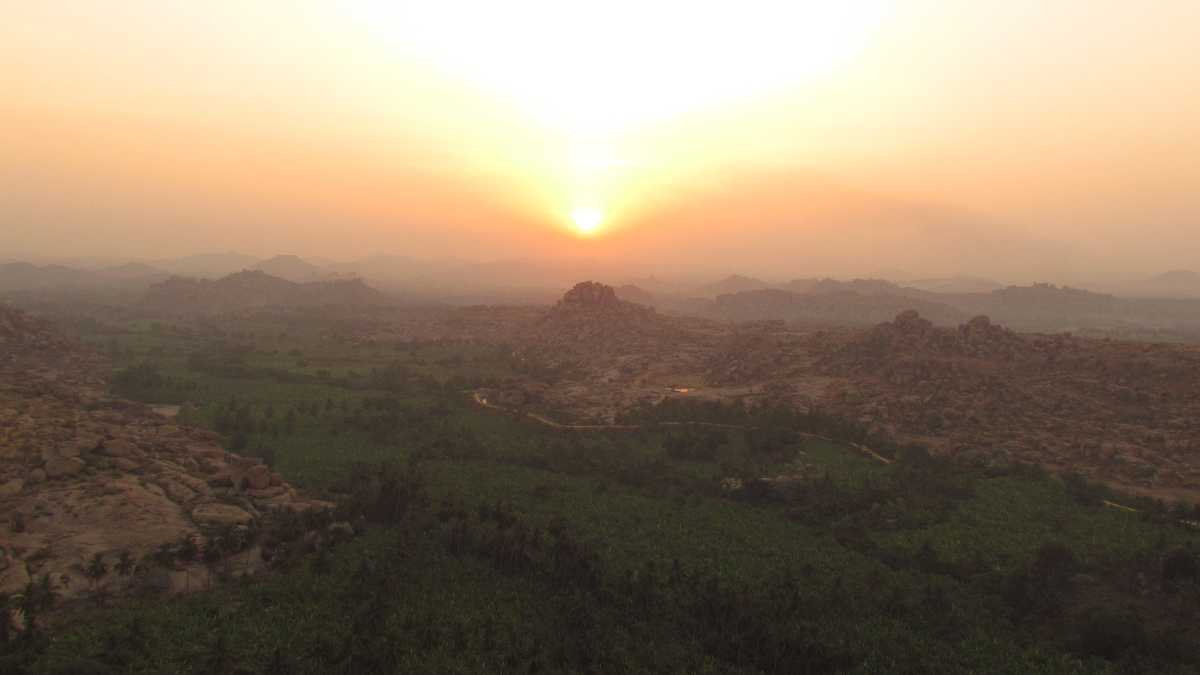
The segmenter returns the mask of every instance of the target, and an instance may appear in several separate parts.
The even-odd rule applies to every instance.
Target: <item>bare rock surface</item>
[[[248,512],[238,507],[226,504],[216,503],[204,503],[194,508],[191,515],[193,521],[199,524],[217,526],[246,525],[253,521],[254,517]]]
[[[300,498],[292,487],[255,460],[224,452],[218,434],[177,424],[140,404],[111,398],[100,375],[102,360],[97,354],[61,337],[47,324],[0,305],[0,593],[18,593],[30,579],[49,575],[63,599],[71,599],[90,588],[83,574],[84,561],[98,553],[112,559],[125,550],[137,559],[164,543],[173,543],[208,530],[248,524],[270,508],[303,510],[333,506]],[[260,499],[242,483],[275,489]],[[226,476],[227,481],[213,481],[213,476]]]

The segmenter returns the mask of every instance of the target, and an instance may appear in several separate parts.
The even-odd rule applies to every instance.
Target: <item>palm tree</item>
[[[213,573],[216,567],[221,561],[223,557],[223,551],[225,547],[224,538],[220,536],[215,536],[208,539],[204,547],[202,558],[207,570],[207,585],[211,589]]]
[[[27,583],[23,593],[19,595],[20,599],[17,604],[16,609],[21,612],[23,621],[26,631],[30,631],[34,628],[37,614],[40,604],[40,597],[39,588],[31,578]]]
[[[10,608],[12,601],[12,595],[5,593],[0,593],[0,645],[6,644],[10,638],[11,623]]]
[[[223,675],[233,671],[233,657],[230,651],[227,639],[224,633],[220,633],[208,654],[204,659],[203,672],[215,675]]]
[[[267,675],[286,675],[293,672],[291,665],[287,660],[282,651],[278,646],[275,650],[271,661],[264,672]]]
[[[128,576],[132,574],[136,565],[133,557],[129,550],[121,550],[118,561],[115,567],[115,569],[120,576]]]
[[[46,610],[53,606],[57,598],[57,594],[54,588],[52,578],[47,574],[43,574],[40,578],[38,589],[38,603],[39,609]]]
[[[93,556],[84,566],[84,573],[90,581],[93,591],[99,582],[108,573],[108,566],[103,557],[103,553],[97,552]]]
[[[182,539],[176,552],[176,558],[184,565],[185,577],[185,592],[190,592],[190,564],[194,562],[199,552],[195,542],[190,533]]]

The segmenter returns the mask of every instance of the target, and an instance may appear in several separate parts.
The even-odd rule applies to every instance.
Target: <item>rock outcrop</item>
[[[900,437],[923,441],[964,457],[995,456],[1084,471],[1103,479],[1139,488],[1177,488],[1200,491],[1200,463],[1197,459],[1200,403],[1200,349],[1184,346],[1085,339],[1066,335],[1017,334],[979,316],[955,329],[939,328],[908,311],[890,322],[826,346],[816,370],[843,381],[820,401],[825,409],[887,430]]]
[[[308,509],[332,505],[303,499],[265,465],[224,451],[217,434],[176,424],[143,405],[111,398],[100,375],[101,359],[95,353],[60,336],[48,324],[0,306],[0,515],[0,593],[18,592],[29,579],[47,575],[56,583],[59,596],[68,599],[89,589],[82,563],[97,553],[113,559],[123,550],[138,558],[162,544],[214,529],[247,524],[273,508]]]

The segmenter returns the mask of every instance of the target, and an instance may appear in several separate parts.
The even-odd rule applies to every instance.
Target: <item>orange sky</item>
[[[575,256],[703,266],[786,276],[866,274],[885,269],[934,274],[961,272],[1072,278],[1200,265],[1200,1],[1051,1],[651,2],[580,3],[515,0],[506,3],[122,2],[45,0],[0,9],[0,258],[28,255],[160,256],[231,248],[264,255],[283,251],[340,258],[381,253],[464,258]],[[580,236],[569,214],[584,208],[605,214],[597,234]]]

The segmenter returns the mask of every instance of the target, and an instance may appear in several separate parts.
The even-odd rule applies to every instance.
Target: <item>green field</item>
[[[108,610],[77,608],[60,617],[48,638],[15,651],[4,661],[37,672],[698,672],[729,673],[878,672],[1194,672],[1200,665],[1200,596],[1194,551],[1200,536],[1163,504],[1127,498],[1021,466],[971,470],[903,448],[894,465],[875,463],[842,444],[795,436],[808,421],[750,412],[747,418],[758,431],[730,430],[712,437],[684,426],[592,433],[557,431],[475,407],[466,391],[514,375],[502,349],[468,345],[353,345],[329,333],[325,324],[282,326],[260,319],[208,328],[136,322],[83,336],[111,354],[118,392],[147,402],[183,404],[182,421],[219,430],[239,452],[266,457],[291,483],[340,503],[340,515],[362,523],[360,536],[325,553],[301,555],[275,574],[227,583],[182,599],[135,598]],[[1101,496],[1136,506],[1136,513],[1106,508]],[[756,479],[784,474],[798,478],[774,484]],[[697,408],[694,415],[734,415]]]

